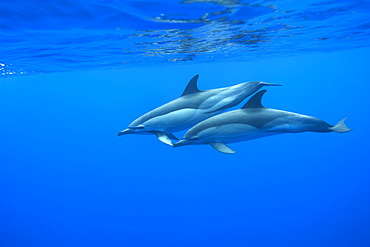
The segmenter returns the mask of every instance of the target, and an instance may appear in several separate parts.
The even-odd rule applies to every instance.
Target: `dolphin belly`
[[[208,128],[198,133],[197,139],[196,143],[223,142],[221,143],[232,143],[250,140],[259,138],[267,136],[279,134],[279,132],[265,132],[253,126],[248,124],[238,123],[233,123],[231,124],[227,124],[225,125]]]
[[[167,133],[175,132],[182,129],[186,126],[188,125],[188,121],[194,117],[197,113],[197,109],[196,109],[184,108],[186,109],[182,109],[167,113],[167,114],[157,116],[147,120],[147,121],[143,123],[144,126],[147,131],[153,130],[160,131]]]
[[[189,128],[202,121],[219,113],[218,111],[210,113],[206,113],[208,109],[199,109],[186,108],[178,110],[166,114],[154,117],[148,120],[143,124],[146,130],[152,130],[161,131],[165,133],[171,133],[183,130]]]

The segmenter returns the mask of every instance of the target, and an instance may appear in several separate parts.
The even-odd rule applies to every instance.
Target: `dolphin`
[[[209,90],[199,90],[197,84],[199,75],[195,75],[189,82],[185,89],[180,97],[149,112],[136,119],[124,130],[117,133],[118,136],[128,134],[155,134],[160,141],[169,145],[173,145],[170,139],[179,140],[171,133],[187,129],[204,120],[220,113],[226,109],[234,106],[240,103],[247,97],[254,93],[264,86],[281,86],[278,84],[272,84],[259,81],[246,82],[228,87]]]
[[[266,90],[261,90],[249,99],[245,105],[240,109],[220,114],[216,116],[207,119],[197,124],[186,132],[183,137],[179,142],[173,144],[173,148],[186,145],[201,144],[209,144],[218,151],[224,153],[235,153],[235,151],[228,147],[225,143],[232,143],[250,140],[268,136],[286,133],[297,133],[309,131],[312,132],[333,132],[343,133],[351,130],[344,123],[345,118],[333,126],[318,118],[280,110],[266,108],[261,104],[261,100]]]

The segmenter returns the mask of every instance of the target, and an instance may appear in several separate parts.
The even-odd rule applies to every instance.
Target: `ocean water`
[[[370,120],[369,89],[370,45],[370,1],[264,1],[210,0],[159,1],[71,0],[58,1],[22,0],[18,1],[2,0],[0,4],[0,130],[0,247],[95,246],[226,246],[230,247],[321,246],[370,246],[370,156],[368,124]],[[154,135],[138,135],[116,136],[117,132],[124,129],[137,117],[180,96],[187,83],[195,74],[199,74],[199,89],[210,89],[234,85],[241,82],[257,80],[284,85],[268,88],[263,100],[264,106],[314,116],[333,124],[347,116],[346,125],[354,130],[347,133],[308,133],[279,135],[228,145],[238,153],[228,155],[217,152],[207,144],[172,148],[158,141]],[[176,136],[181,137],[185,132],[177,132]]]

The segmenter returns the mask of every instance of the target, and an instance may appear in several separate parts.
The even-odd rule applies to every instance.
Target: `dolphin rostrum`
[[[172,145],[175,147],[186,145],[201,144],[209,144],[218,151],[224,153],[235,153],[235,151],[229,148],[225,143],[232,143],[250,140],[268,136],[286,133],[297,133],[309,131],[312,132],[330,132],[334,131],[340,133],[351,131],[344,123],[345,118],[333,126],[320,119],[313,117],[285,111],[262,107],[261,100],[266,90],[261,90],[249,99],[245,105],[240,109],[224,113],[207,119],[197,124],[186,132],[182,140]]]
[[[122,135],[135,133],[138,134],[155,134],[159,140],[169,145],[173,145],[170,139],[178,140],[172,133],[189,128],[200,122],[242,102],[247,97],[259,90],[261,87],[270,85],[281,86],[277,84],[272,84],[259,81],[246,82],[228,87],[209,90],[199,90],[197,84],[199,75],[195,75],[190,81],[180,97],[149,112],[136,119],[124,130],[117,133],[117,135]]]

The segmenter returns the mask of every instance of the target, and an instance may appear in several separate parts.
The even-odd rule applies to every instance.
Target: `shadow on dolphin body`
[[[179,140],[171,133],[187,129],[208,118],[216,115],[231,107],[235,106],[243,101],[247,97],[254,93],[264,86],[279,86],[281,85],[267,83],[259,81],[246,82],[228,87],[209,90],[199,90],[197,84],[199,75],[195,75],[190,81],[180,97],[149,112],[136,119],[124,130],[117,133],[117,135],[136,134],[155,134],[160,141],[172,146],[171,140]]]
[[[313,117],[285,111],[267,108],[262,105],[261,100],[266,90],[261,90],[249,99],[249,101],[240,109],[220,114],[216,116],[207,119],[197,124],[187,131],[181,140],[173,145],[173,147],[178,147],[186,145],[208,144],[218,151],[224,153],[235,153],[235,151],[229,148],[225,143],[232,143],[250,140],[278,134],[289,133],[297,133],[309,131],[312,132],[333,132],[343,133],[352,130],[347,128],[344,122],[345,118],[333,126],[320,119]]]

